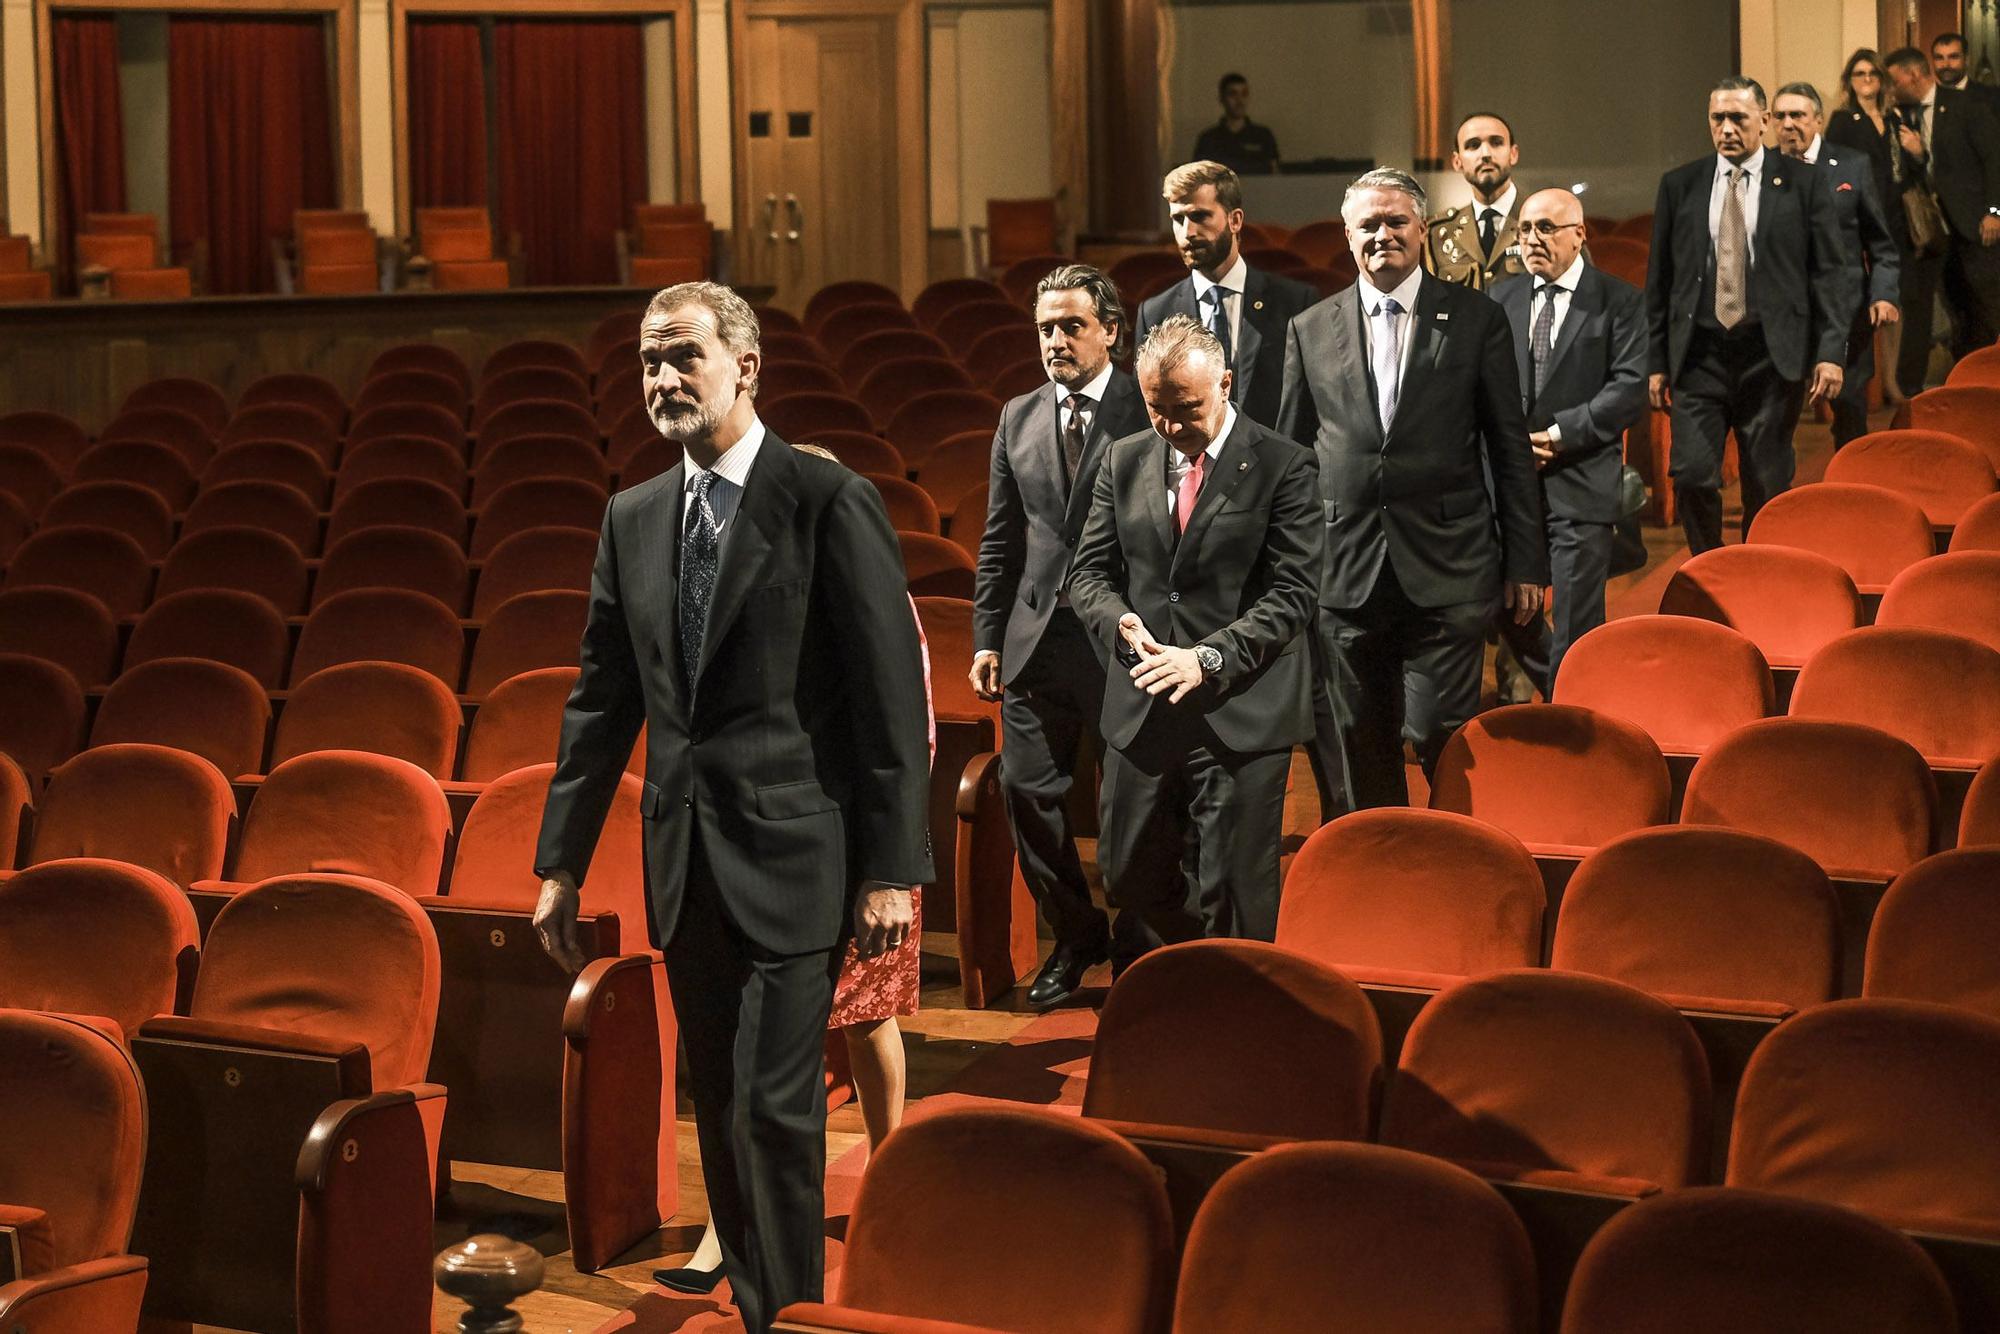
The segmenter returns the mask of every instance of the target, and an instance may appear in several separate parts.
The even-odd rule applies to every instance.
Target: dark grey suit
[[[1905,176],[1928,181],[1936,195],[1948,229],[1942,256],[1912,257],[1904,274],[1903,314],[1905,325],[1898,376],[1905,395],[1922,391],[1929,355],[1934,299],[1941,289],[1952,324],[1951,350],[1954,360],[2000,336],[2000,247],[1985,247],[1980,240],[1980,227],[1990,208],[2000,207],[2000,111],[1996,111],[1991,91],[1981,85],[1975,90],[1938,86],[1932,117],[1929,161],[1904,156]],[[1921,130],[1917,107],[1895,108],[1900,121]]]
[[[1289,278],[1247,267],[1232,363],[1231,401],[1257,424],[1274,429],[1281,398],[1284,357],[1284,333],[1291,319],[1321,299],[1314,288]],[[1192,276],[1141,303],[1136,322],[1136,337],[1141,342],[1150,329],[1176,313],[1204,323],[1206,313],[1196,298]]]
[[[1509,320],[1529,430],[1558,429],[1557,457],[1541,471],[1552,571],[1555,629],[1540,615],[1523,626],[1503,615],[1500,627],[1518,658],[1548,699],[1564,652],[1583,634],[1603,622],[1614,523],[1618,518],[1624,432],[1646,412],[1644,308],[1640,290],[1585,263],[1550,351],[1540,392],[1535,392],[1531,334],[1538,314],[1537,279],[1525,274],[1505,280],[1492,293]]]
[[[1832,403],[1832,434],[1837,447],[1867,431],[1867,389],[1874,372],[1874,328],[1867,311],[1875,302],[1900,303],[1901,276],[1898,246],[1875,186],[1873,165],[1864,152],[1836,147],[1823,140],[1816,162],[1848,257],[1857,268],[1858,305],[1850,326],[1842,392]]]
[[[1293,746],[1311,736],[1309,631],[1321,557],[1314,456],[1238,414],[1209,467],[1185,532],[1178,535],[1167,495],[1169,446],[1150,429],[1113,443],[1096,478],[1092,507],[1069,585],[1077,614],[1112,659],[1101,718],[1107,751],[1102,789],[1099,861],[1110,898],[1164,941],[1221,935],[1271,940],[1276,928],[1285,779]],[[1135,611],[1160,643],[1179,647],[1213,646],[1223,666],[1177,705],[1147,694],[1129,677],[1136,658],[1118,634],[1118,620]],[[1195,911],[1190,911],[1182,858],[1192,836]]]
[[[1075,481],[1068,480],[1061,450],[1059,401],[1068,394],[1051,383],[1008,402],[994,436],[989,478],[989,509],[980,547],[974,598],[974,649],[1000,652],[1003,683],[1001,786],[1023,877],[1060,944],[1086,948],[1104,937],[1105,917],[1094,905],[1076,849],[1068,802],[1085,734],[1102,750],[1096,735],[1104,685],[1103,657],[1061,595],[1088,514],[1093,485],[1107,442],[1148,428],[1136,382],[1115,368],[1096,409]]]
[[[1401,747],[1406,723],[1427,772],[1450,735],[1477,710],[1484,635],[1505,582],[1544,585],[1550,577],[1541,496],[1530,450],[1509,326],[1502,310],[1484,295],[1425,275],[1418,290],[1397,409],[1387,434],[1380,424],[1360,287],[1345,288],[1294,320],[1289,330],[1280,430],[1318,453],[1327,553],[1319,620],[1324,689],[1316,696],[1314,761],[1325,819],[1354,808],[1408,803]]]

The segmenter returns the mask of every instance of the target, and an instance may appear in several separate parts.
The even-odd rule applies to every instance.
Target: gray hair
[[[641,324],[689,305],[698,305],[709,311],[714,319],[718,336],[731,353],[761,352],[761,329],[754,310],[739,294],[725,285],[703,281],[677,284],[658,291],[651,300]],[[751,398],[756,396],[758,383],[754,378],[746,388]]]
[[[1786,84],[1777,89],[1775,97],[1796,96],[1804,98],[1812,104],[1816,116],[1824,117],[1824,105],[1821,95],[1813,84],[1803,81],[1795,81]]]
[[[1177,370],[1194,357],[1204,358],[1215,370],[1217,380],[1227,368],[1227,361],[1220,341],[1206,326],[1186,314],[1175,314],[1167,317],[1149,331],[1137,354],[1136,373],[1164,374]]]
[[[1073,263],[1061,265],[1046,275],[1037,283],[1036,298],[1053,292],[1076,290],[1085,292],[1091,299],[1096,317],[1100,323],[1117,328],[1110,352],[1114,359],[1122,357],[1129,344],[1132,327],[1117,286],[1105,272],[1091,265]]]
[[[1738,74],[1724,77],[1711,87],[1711,93],[1746,91],[1753,95],[1753,100],[1760,110],[1767,109],[1768,105],[1764,88],[1756,79]]]
[[[1341,211],[1344,216],[1348,204],[1357,193],[1371,189],[1382,189],[1402,192],[1413,200],[1420,219],[1428,214],[1428,197],[1422,186],[1410,173],[1391,167],[1377,167],[1356,178],[1347,188],[1343,197]]]

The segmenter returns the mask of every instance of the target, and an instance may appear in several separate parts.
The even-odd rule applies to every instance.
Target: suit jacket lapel
[[[1171,555],[1176,545],[1175,516],[1167,498],[1169,473],[1167,467],[1171,447],[1154,432],[1148,448],[1155,462],[1139,470],[1143,495],[1142,503],[1161,538],[1163,550]]]
[[[1170,573],[1178,570],[1185,554],[1198,545],[1214,514],[1254,465],[1255,455],[1248,442],[1251,432],[1247,428],[1248,419],[1239,413],[1234,427],[1211,465],[1213,473],[1204,480],[1187,526],[1174,547]]]
[[[1595,270],[1587,263],[1579,276],[1578,284],[1571,297],[1570,306],[1558,332],[1545,369],[1545,376],[1551,380],[1564,357],[1577,340],[1583,325],[1601,308],[1601,286]]]
[[[1752,267],[1754,271],[1756,254],[1763,253],[1767,237],[1774,226],[1781,225],[1773,220],[1779,200],[1789,192],[1794,174],[1784,158],[1773,150],[1766,150],[1760,187],[1759,215],[1752,248]]]
[[[1247,272],[1245,288],[1239,297],[1240,307],[1233,368],[1232,400],[1239,405],[1247,401],[1264,335],[1257,326],[1256,315],[1268,285],[1267,277],[1260,271],[1252,269]]]
[[[1416,303],[1407,335],[1410,341],[1397,399],[1396,421],[1404,418],[1404,406],[1417,400],[1430,376],[1431,366],[1449,333],[1448,321],[1443,318],[1444,293],[1442,284],[1426,275],[1420,281]]]
[[[1059,506],[1065,501],[1061,451],[1061,421],[1057,389],[1052,383],[1037,392],[1023,429],[1023,437],[1028,445],[1024,460],[1028,485],[1041,489]]]
[[[696,686],[730,629],[750,586],[771,554],[773,536],[796,504],[789,481],[797,466],[789,444],[767,431],[723,543],[702,643],[700,668],[694,673]]]
[[[1332,360],[1351,405],[1351,419],[1368,421],[1377,440],[1382,434],[1365,332],[1366,308],[1356,284],[1335,295],[1327,311],[1333,333]]]
[[[1531,277],[1510,291],[1505,304],[1514,333],[1514,350],[1516,355],[1518,376],[1524,402],[1532,398],[1532,328],[1536,314],[1537,294]]]
[[[639,553],[638,568],[661,570],[664,586],[657,604],[666,610],[657,621],[657,647],[681,699],[686,699],[688,683],[681,659],[678,636],[679,616],[678,584],[684,505],[686,463],[681,461],[665,474],[659,489],[652,496],[636,526],[664,549],[663,559],[646,560],[644,546]]]
[[[1079,533],[1090,506],[1096,473],[1111,437],[1108,419],[1114,411],[1122,408],[1125,396],[1134,392],[1124,377],[1115,374],[1108,383],[1095,411],[1075,477],[1072,481],[1065,508],[1064,530],[1068,534]]]

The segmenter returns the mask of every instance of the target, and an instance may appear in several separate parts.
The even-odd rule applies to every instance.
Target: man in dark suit
[[[1078,614],[1115,662],[1106,686],[1101,728],[1106,742],[1098,852],[1108,894],[1127,916],[1137,912],[1152,937],[1167,943],[1210,935],[1272,940],[1279,899],[1278,856],[1291,749],[1310,735],[1310,658],[1302,636],[1310,624],[1320,556],[1318,497],[1312,454],[1258,426],[1228,401],[1229,378],[1218,339],[1188,316],[1170,316],[1154,329],[1140,349],[1136,370],[1153,428],[1111,444],[1100,472],[1069,588]]]
[[[756,317],[740,297],[720,285],[693,282],[659,292],[640,326],[645,400],[657,427],[686,450],[683,464],[612,499],[603,524],[577,683],[568,700],[536,857],[543,884],[535,922],[552,957],[577,968],[577,888],[641,725],[648,739],[643,806],[650,937],[662,948],[686,1050],[705,1179],[727,1271],[746,1327],[760,1334],[787,1302],[819,1299],[823,1288],[824,1036],[838,963],[851,930],[864,956],[895,948],[911,926],[910,887],[932,878],[926,835],[927,740],[923,666],[894,533],[874,487],[839,464],[795,451],[763,428],[752,402],[761,361]]]
[[[1936,79],[1941,87],[1968,92],[1987,101],[1990,106],[2000,102],[2000,88],[1973,79],[1969,70],[1967,43],[1964,34],[1954,31],[1940,34],[1931,41],[1930,58]]]
[[[1481,112],[1463,118],[1455,134],[1451,164],[1472,188],[1473,198],[1464,205],[1440,215],[1428,223],[1424,259],[1425,270],[1441,279],[1483,291],[1525,270],[1518,231],[1521,195],[1511,176],[1520,156],[1509,123],[1495,113]]]
[[[1426,196],[1414,177],[1382,167],[1350,184],[1341,210],[1361,279],[1293,320],[1288,336],[1280,431],[1317,451],[1323,493],[1326,555],[1318,618],[1325,680],[1315,699],[1314,759],[1324,814],[1409,802],[1401,747],[1406,726],[1427,773],[1448,739],[1478,708],[1485,628],[1498,601],[1522,622],[1539,613],[1549,568],[1540,497],[1506,314],[1482,294],[1429,277],[1421,268]]]
[[[1093,904],[1068,813],[1081,742],[1086,734],[1101,753],[1097,727],[1103,696],[1105,657],[1072,608],[1064,590],[1106,444],[1148,427],[1136,381],[1112,362],[1126,340],[1127,318],[1114,283],[1097,269],[1081,264],[1058,267],[1038,285],[1035,315],[1043,363],[1052,383],[1011,400],[1003,410],[992,448],[988,514],[981,542],[974,598],[972,687],[984,699],[1001,701],[1002,753],[1000,782],[1023,878],[1053,930],[1055,947],[1027,993],[1031,1005],[1049,1007],[1068,999],[1089,967],[1110,957],[1106,915]]]
[[[1665,173],[1657,195],[1646,292],[1649,325],[1648,392],[1652,407],[1671,410],[1671,470],[1677,505],[1691,552],[1698,554],[1722,545],[1721,466],[1726,436],[1735,431],[1741,464],[1742,530],[1747,533],[1761,504],[1789,487],[1796,467],[1792,441],[1802,385],[1814,402],[1839,395],[1858,281],[1816,168],[1766,151],[1763,144],[1767,104],[1760,84],[1734,75],[1719,82],[1709,97],[1709,126],[1716,153]]]
[[[1818,166],[1849,262],[1860,270],[1859,301],[1850,325],[1841,393],[1832,400],[1832,434],[1836,448],[1867,432],[1867,386],[1874,373],[1874,330],[1899,319],[1900,264],[1896,240],[1875,189],[1873,167],[1863,155],[1827,143],[1824,138],[1824,107],[1819,93],[1810,83],[1796,82],[1783,86],[1771,101],[1777,144],[1782,155]]]
[[[1504,617],[1502,632],[1547,699],[1563,656],[1576,639],[1605,621],[1605,591],[1619,506],[1623,436],[1645,414],[1645,320],[1641,291],[1587,263],[1582,203],[1568,190],[1550,189],[1533,194],[1522,207],[1520,233],[1528,274],[1505,280],[1492,293],[1511,325],[1531,447],[1541,474],[1553,584],[1554,631],[1540,614],[1524,623]]]
[[[1951,351],[1954,361],[2000,337],[2000,122],[1989,100],[1966,91],[1938,85],[1922,52],[1904,47],[1883,59],[1901,122],[1897,129],[1907,174],[1929,182],[1943,216],[1946,232],[1942,257],[1912,265],[1904,277],[1903,308],[1907,322],[1898,375],[1906,396],[1922,391],[1928,362],[1933,292],[1941,292],[1952,324]]]
[[[1245,262],[1239,239],[1245,219],[1238,174],[1217,161],[1197,161],[1176,168],[1164,178],[1163,188],[1177,245],[1190,277],[1140,304],[1136,328],[1138,341],[1171,314],[1187,315],[1211,330],[1222,344],[1231,373],[1231,401],[1255,423],[1268,428],[1275,422],[1282,384],[1284,332],[1291,318],[1318,300],[1318,291],[1296,280],[1252,268]]]

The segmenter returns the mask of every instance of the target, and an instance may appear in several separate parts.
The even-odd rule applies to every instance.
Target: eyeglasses
[[[1850,75],[1850,79],[1877,79],[1881,78],[1879,70],[1864,67],[1853,70]]]
[[[1532,232],[1543,237],[1551,237],[1562,230],[1573,227],[1580,228],[1585,224],[1579,223],[1559,223],[1544,219],[1525,220],[1520,223],[1520,230],[1527,232]]]

